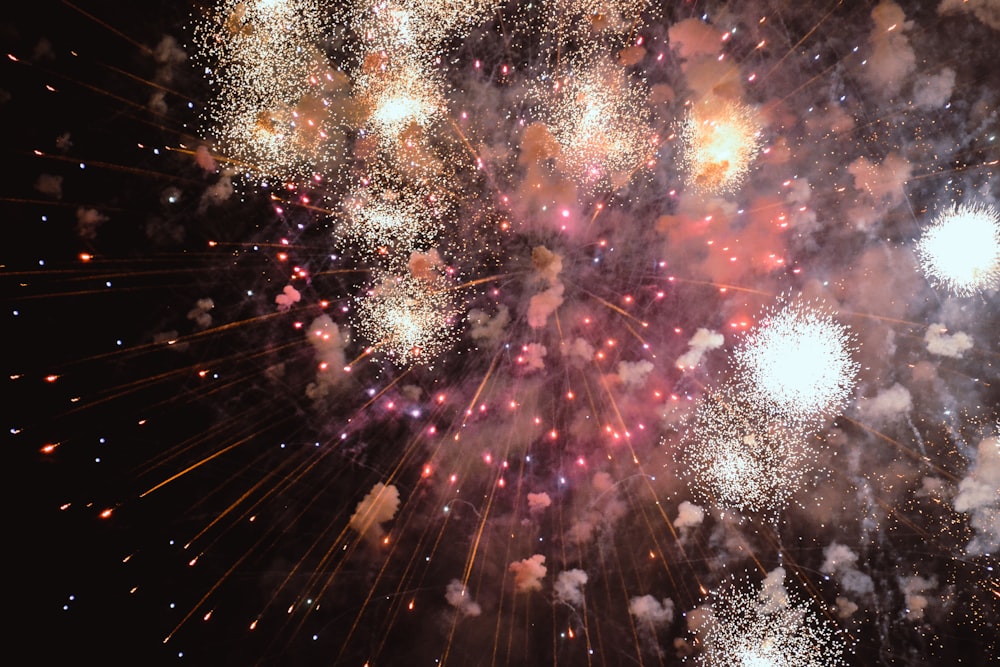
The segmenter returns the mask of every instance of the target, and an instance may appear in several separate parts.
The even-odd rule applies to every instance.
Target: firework
[[[756,110],[742,103],[711,98],[696,105],[687,115],[680,132],[683,142],[683,154],[682,161],[685,169],[687,185],[697,191],[715,194],[724,194],[734,192],[740,187],[761,147],[761,125]]]
[[[12,28],[3,97],[11,131],[8,258],[9,435],[37,473],[24,478],[34,540],[21,541],[40,604],[58,615],[29,623],[73,655],[197,664],[388,664],[573,664],[838,665],[839,637],[814,616],[840,616],[866,652],[852,662],[975,663],[997,657],[996,439],[977,436],[998,414],[997,302],[988,298],[928,300],[910,248],[898,245],[907,197],[950,189],[988,196],[996,170],[990,115],[1000,96],[988,50],[992,29],[971,13],[942,19],[913,0],[844,4],[818,14],[808,3],[612,0],[346,0],[212,0],[198,5],[192,71],[171,39],[149,42],[174,13],[96,1],[36,4],[53,16]],[[762,593],[758,581],[703,599],[735,567],[786,563],[807,605]],[[815,302],[767,295],[794,289],[835,294],[850,320]],[[858,360],[864,364],[864,409],[850,409]],[[901,96],[868,85],[875,70],[893,74]],[[39,664],[66,662],[45,653],[54,642],[32,642]],[[970,257],[987,244],[969,237],[960,244]],[[997,278],[969,290],[993,294]],[[928,269],[928,282],[955,288]],[[906,58],[911,37],[922,57]]]
[[[555,0],[549,4],[549,10],[554,20],[565,30],[577,30],[583,32],[602,30],[621,30],[638,25],[642,19],[641,15],[650,3],[646,0]]]
[[[416,193],[409,189],[392,190],[388,189],[380,192],[361,191],[345,203],[345,218],[338,230],[340,236],[347,242],[357,244],[368,253],[383,254],[393,250],[393,256],[408,255],[410,251],[426,248],[442,230],[442,217],[446,208],[430,196]]]
[[[621,69],[604,62],[584,67],[557,83],[546,97],[546,105],[551,121],[551,131],[560,147],[559,160],[562,169],[582,183],[590,184],[604,180],[620,187],[640,167],[653,149],[648,126],[648,114],[645,108],[645,98],[638,87],[631,85]]]
[[[217,150],[243,173],[300,181],[338,161],[341,146],[338,113],[346,99],[347,79],[328,66],[318,48],[329,30],[328,18],[320,3],[312,0],[260,0],[253,2],[224,1],[195,26],[197,60],[203,64],[217,93],[205,111],[206,134],[216,136]]]
[[[771,420],[767,414],[746,403],[728,388],[705,397],[700,403],[689,433],[689,442],[682,456],[694,492],[706,501],[726,509],[773,514],[781,510],[800,487],[811,468],[810,451],[806,448],[804,433]]]
[[[921,266],[928,277],[960,296],[967,296],[994,288],[1000,283],[1000,214],[995,207],[981,205],[961,205],[937,217],[921,236],[916,247]]]
[[[750,332],[734,353],[735,372],[747,389],[759,402],[759,407],[772,415],[779,415],[792,422],[804,424],[816,424],[843,408],[855,385],[858,365],[852,358],[853,337],[847,327],[836,322],[824,308],[807,302],[781,300],[785,303],[775,311],[762,317],[756,329]]]
[[[373,289],[357,300],[356,328],[370,343],[374,351],[383,351],[397,365],[429,364],[453,343],[458,312],[444,279],[391,274],[382,278]]]
[[[758,592],[734,581],[713,596],[709,616],[700,634],[703,649],[696,659],[696,664],[711,667],[837,667],[846,664],[843,658],[846,646],[837,629],[820,616],[806,603],[798,600],[779,584],[776,591],[766,584]],[[784,571],[778,568],[777,572],[783,579]]]
[[[412,126],[428,128],[440,121],[446,108],[441,81],[430,68],[424,67],[416,60],[403,57],[389,59],[383,56],[373,55],[368,60],[356,84],[356,94],[361,100],[368,112],[366,127],[377,135],[382,145],[391,146],[397,143],[406,130]]]
[[[356,24],[368,47],[373,51],[392,53],[404,52],[411,55],[431,55],[443,40],[463,36],[467,30],[481,22],[498,4],[493,0],[418,0],[406,2],[395,0],[358,0],[356,8]]]

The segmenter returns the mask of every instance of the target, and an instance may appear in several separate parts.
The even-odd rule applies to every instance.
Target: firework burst
[[[806,446],[804,433],[770,420],[767,415],[736,396],[735,392],[729,389],[706,396],[700,403],[689,431],[689,442],[682,455],[682,461],[690,478],[692,490],[703,499],[725,509],[772,514],[779,512],[800,487],[811,468],[810,452]]]
[[[401,2],[397,0],[358,0],[356,8],[356,23],[368,47],[375,51],[395,53],[404,52],[413,55],[422,54],[427,55],[432,54],[443,40],[464,35],[467,30],[481,22],[498,4],[493,0],[418,0],[410,2]]]
[[[710,605],[710,612],[700,634],[703,649],[696,659],[696,664],[706,667],[838,667],[846,664],[843,657],[846,647],[838,630],[813,610],[810,605],[787,592],[783,587],[784,570],[780,568],[770,575],[783,580],[776,585],[766,583],[759,591],[734,581],[713,595]]]
[[[314,0],[259,0],[252,2],[224,1],[195,26],[196,58],[204,67],[217,94],[208,104],[203,118],[207,134],[216,138],[217,150],[243,174],[304,181],[319,170],[329,173],[343,149],[339,116],[346,98],[347,78],[329,67],[318,47],[330,32],[328,14]]]
[[[439,204],[427,195],[422,196],[405,189],[376,192],[360,192],[345,203],[345,218],[338,230],[339,235],[349,243],[355,243],[368,252],[378,255],[392,251],[394,256],[406,255],[411,251],[425,248],[441,232],[443,215],[446,207]]]
[[[198,24],[185,52],[171,35],[173,9],[84,0],[25,4],[40,20],[13,18],[2,104],[9,132],[8,255],[0,263],[8,284],[8,425],[16,463],[32,459],[19,506],[34,507],[17,546],[51,618],[19,613],[38,633],[66,640],[28,642],[39,665],[98,653],[115,665],[141,655],[158,664],[371,664],[502,664],[840,666],[841,639],[823,619],[836,615],[857,639],[858,663],[978,664],[997,657],[997,438],[977,432],[997,422],[1000,370],[995,362],[1000,310],[992,298],[928,300],[928,281],[954,293],[994,293],[998,285],[997,211],[980,206],[955,209],[965,223],[954,245],[928,232],[920,244],[926,279],[899,242],[907,204],[939,191],[988,193],[997,168],[989,113],[1000,101],[1000,71],[984,55],[993,30],[973,15],[940,17],[913,0],[835,4],[820,14],[807,3],[615,0],[345,0],[213,0],[194,4]],[[705,599],[737,567],[773,568],[781,563],[804,604],[752,578]],[[844,314],[793,293],[817,294],[827,285]],[[972,235],[971,214],[985,216],[992,235]],[[873,84],[875,73],[892,72],[898,91]],[[920,58],[907,58],[906,40],[919,36]]]
[[[389,275],[381,278],[373,289],[357,300],[356,328],[370,344],[374,351],[383,351],[397,366],[410,366],[416,364],[429,364],[453,343],[456,337],[455,328],[458,312],[445,280],[437,277],[416,277],[405,275]]]
[[[641,13],[651,4],[646,0],[555,0],[548,5],[553,20],[565,30],[575,29],[584,33],[605,30],[622,30],[637,26],[641,21]]]
[[[560,147],[559,162],[563,170],[583,184],[592,184],[603,181],[619,187],[625,183],[651,153],[653,146],[648,128],[648,113],[645,107],[645,98],[640,89],[629,82],[621,69],[605,62],[587,66],[558,82],[545,98],[551,119],[551,131]]]
[[[957,295],[967,296],[994,288],[1000,283],[1000,214],[995,207],[981,205],[961,205],[937,217],[923,233],[916,246],[919,260],[926,275]]]
[[[356,94],[368,112],[366,127],[377,135],[381,143],[387,147],[394,146],[409,127],[428,128],[441,120],[446,108],[441,81],[431,69],[422,65],[415,59],[404,57],[390,58],[377,54],[369,57],[357,81]]]
[[[711,98],[698,104],[689,113],[684,121],[680,133],[684,144],[682,159],[685,168],[687,185],[697,191],[713,194],[724,194],[734,192],[740,187],[761,147],[761,124],[755,109],[742,103]]]
[[[854,388],[859,367],[852,357],[855,340],[846,326],[839,324],[823,307],[798,300],[788,301],[783,299],[784,305],[761,318],[758,327],[750,333],[734,353],[735,372],[765,412],[782,417],[792,423],[817,425],[842,409]]]

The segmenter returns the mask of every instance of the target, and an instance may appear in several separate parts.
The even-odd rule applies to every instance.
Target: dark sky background
[[[404,48],[380,60],[356,28],[364,11],[310,1],[328,21],[314,48],[332,76],[312,97],[296,95],[291,63],[273,75],[283,112],[324,113],[325,141],[282,145],[277,159],[234,138],[234,125],[217,117],[233,99],[256,103],[226,72],[198,43],[194,27],[220,15],[209,3],[41,0],[1,20],[0,126],[6,168],[0,204],[6,237],[0,247],[8,472],[9,651],[26,664],[361,665],[700,665],[710,647],[740,665],[742,650],[719,601],[740,590],[750,599],[742,636],[779,637],[765,579],[837,636],[776,665],[991,665],[1000,662],[1000,443],[998,281],[962,295],[923,271],[914,248],[924,229],[958,203],[997,207],[1000,8],[995,2],[733,2],[504,4],[457,22],[445,11],[420,36],[420,81],[441,86],[442,107],[429,122],[396,138],[376,122],[374,93],[408,58]],[[849,335],[845,400],[782,440],[774,434],[789,414],[746,383],[736,355],[786,302],[811,302]],[[734,432],[755,428],[791,462],[768,484],[769,507],[732,507],[691,469],[692,451],[712,451],[720,437],[701,417],[723,397],[748,411]],[[371,334],[387,316],[364,319],[365,308],[389,292],[382,277],[414,273],[411,252],[440,256],[436,286],[454,311],[445,324],[418,317],[444,349],[411,365],[402,349]],[[743,180],[721,191],[697,186],[681,123],[693,108],[719,112],[738,102],[756,110],[760,145]],[[350,234],[353,205],[416,200],[433,226],[411,247]],[[621,102],[576,138],[561,123],[594,97]],[[570,86],[592,71],[608,91],[552,94],[553,77]],[[623,158],[587,137],[603,132],[627,147]]]

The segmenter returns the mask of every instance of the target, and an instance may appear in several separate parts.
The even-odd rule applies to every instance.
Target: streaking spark
[[[426,56],[433,55],[444,40],[463,36],[469,29],[478,24],[495,9],[497,3],[493,0],[357,0],[355,9],[357,26],[368,47],[373,51]]]

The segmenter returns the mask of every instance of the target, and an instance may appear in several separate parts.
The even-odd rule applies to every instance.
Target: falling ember
[[[968,296],[997,287],[1000,282],[1000,212],[992,206],[978,205],[961,205],[937,217],[923,233],[916,245],[917,254],[924,272],[929,278],[960,296]]]

